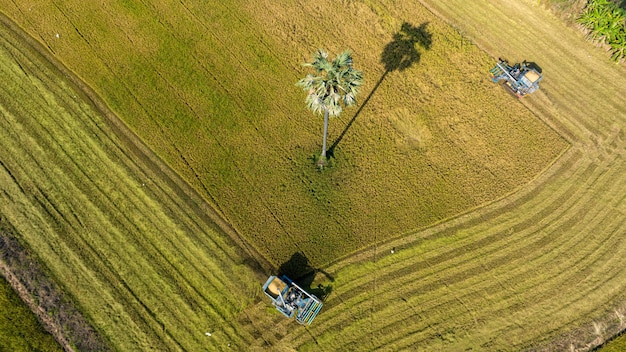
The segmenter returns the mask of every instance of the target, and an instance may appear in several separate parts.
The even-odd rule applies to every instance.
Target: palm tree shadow
[[[416,27],[405,21],[398,32],[393,36],[393,40],[386,45],[381,55],[381,61],[385,67],[385,71],[376,84],[342,132],[327,151],[328,157],[334,157],[334,150],[338,145],[368,102],[389,73],[393,71],[403,71],[416,64],[420,61],[421,56],[421,52],[418,46],[422,49],[429,50],[432,44],[432,35],[426,28],[429,22],[425,22]]]

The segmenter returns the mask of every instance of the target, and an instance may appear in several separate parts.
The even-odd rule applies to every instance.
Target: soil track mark
[[[163,321],[166,331],[183,346],[201,346],[204,341],[193,323],[211,322],[219,335],[240,346],[337,350],[408,349],[457,350],[468,349],[485,350],[537,348],[544,346],[585,346],[597,337],[585,327],[607,319],[605,314],[626,301],[625,244],[619,239],[626,226],[621,217],[626,210],[626,172],[624,136],[626,102],[611,97],[626,97],[625,83],[611,78],[626,76],[623,68],[610,64],[575,32],[567,29],[533,1],[504,2],[497,0],[476,1],[421,1],[465,36],[436,36],[436,40],[460,39],[459,49],[469,37],[491,56],[541,62],[545,75],[541,90],[521,102],[505,100],[503,108],[528,109],[573,144],[556,162],[524,187],[494,202],[420,231],[398,234],[397,239],[341,259],[324,269],[336,278],[324,309],[311,327],[295,327],[278,315],[256,322],[267,315],[267,305],[249,300],[243,313],[235,306],[241,287],[231,281],[241,282],[244,291],[258,289],[260,278],[241,266],[246,260],[233,243],[246,246],[229,225],[155,157],[113,116],[97,135],[98,141],[115,151],[113,159],[127,165],[114,173],[135,175],[113,179],[125,191],[120,194],[97,177],[101,169],[79,174],[81,156],[68,149],[52,159],[77,179],[86,176],[91,182],[71,188],[81,197],[74,202],[61,192],[53,192],[60,184],[52,183],[41,190],[56,210],[40,205],[6,210],[22,228],[24,236],[37,230],[25,224],[50,217],[49,228],[69,221],[68,231],[78,232],[83,244],[62,246],[67,239],[50,237],[79,269],[80,278],[102,288],[109,306],[99,306],[124,320],[111,330],[129,335],[130,347],[150,347],[150,341],[175,348],[155,326],[159,324],[136,303],[142,302]],[[366,47],[372,38],[384,46],[389,29],[409,15],[424,10],[413,2],[380,1],[342,2],[351,12],[374,16],[370,33],[342,33]],[[63,179],[63,173],[35,161],[46,152],[36,148],[20,152],[33,170],[45,170],[40,173],[21,172],[17,161],[5,162],[19,186],[5,191],[4,199],[24,199],[23,194],[39,194],[31,186],[50,175]],[[196,118],[202,114],[184,90],[177,91],[172,79],[151,63],[159,84],[181,98]],[[224,37],[207,17],[194,17],[190,1],[176,5],[215,37]],[[309,23],[322,23],[320,2],[301,2],[303,16]],[[243,97],[234,85],[246,81],[253,70],[244,66],[238,76],[220,87],[227,93]],[[53,251],[43,246],[36,248],[67,276],[75,275]],[[199,39],[171,29],[182,23],[170,20],[154,24],[157,28],[178,33],[170,37],[182,41]],[[275,219],[272,230],[291,224],[262,199],[263,213]],[[81,144],[64,128],[30,125],[44,133],[66,135],[80,149],[90,146]],[[150,118],[147,98],[134,95],[132,83],[123,87]],[[85,263],[71,254],[92,244],[95,254]],[[126,68],[112,68],[111,61],[101,60],[112,76],[124,82]],[[198,56],[192,59],[212,80],[210,58]],[[94,220],[86,214],[117,205],[123,215],[106,213]],[[446,128],[454,125],[458,107],[436,121]],[[4,136],[14,142],[3,154],[19,152],[23,141],[8,132]],[[81,228],[94,229],[99,225],[119,227],[118,231],[83,234]],[[247,133],[255,135],[265,122],[246,119]],[[156,121],[162,138],[172,145],[166,126],[171,120]],[[214,235],[217,223],[234,238],[232,243]],[[571,331],[574,325],[581,326],[575,339],[562,342],[558,337]],[[191,263],[184,275],[190,289],[183,289],[175,283],[186,268],[181,262]],[[92,278],[99,270],[119,273],[102,282]],[[133,293],[117,292],[108,281],[126,283]],[[379,57],[371,55],[363,60],[375,75]],[[169,11],[166,4],[143,4],[156,14]],[[220,42],[230,58],[244,61],[239,52]],[[118,295],[126,295],[130,308],[115,305]],[[183,159],[198,176],[191,153]],[[74,282],[67,283],[86,297],[93,297]],[[436,82],[446,88],[431,95],[455,89],[450,82]],[[265,131],[277,137],[281,130],[267,124]],[[161,301],[167,299],[183,307],[179,312]],[[483,81],[464,82],[480,89],[488,89]],[[299,174],[298,183],[312,183],[310,175]],[[198,313],[194,309],[207,301],[216,302]],[[238,101],[225,103],[226,107],[244,110]],[[471,62],[459,51],[460,59],[473,67],[482,66]],[[166,292],[153,297],[151,284]],[[242,176],[243,184],[254,184],[253,176]],[[281,160],[290,167],[300,166],[293,159]],[[124,143],[102,137],[119,134]],[[88,201],[91,194],[104,195],[100,201]],[[346,223],[345,228],[363,229],[358,224]],[[158,180],[144,189],[142,180]],[[217,255],[216,261],[193,260]],[[225,145],[215,148],[230,157]],[[236,14],[237,25],[249,29]],[[106,108],[94,97],[94,103],[107,113]],[[367,134],[367,124],[363,124],[359,133]],[[457,141],[453,148],[461,149],[466,145]],[[25,145],[37,145],[33,136]],[[131,40],[133,33],[126,31],[123,35]],[[227,171],[243,171],[241,165]],[[194,176],[192,182],[208,182]],[[90,313],[98,319],[94,304]],[[67,202],[71,211],[58,205]],[[220,11],[232,11],[226,4]],[[410,84],[399,79],[394,84]],[[428,72],[419,77],[429,80]],[[148,238],[133,238],[148,233]],[[127,240],[128,247],[117,244]]]

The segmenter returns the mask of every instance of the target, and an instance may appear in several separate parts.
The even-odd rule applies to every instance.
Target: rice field
[[[3,126],[0,158],[3,162],[0,213],[6,217],[75,297],[101,334],[119,349],[220,350],[230,347],[252,350],[587,350],[624,327],[619,317],[626,309],[623,236],[626,232],[625,156],[626,82],[626,68],[611,63],[608,57],[534,1],[421,1],[416,3],[383,1],[219,3],[208,11],[195,2],[121,2],[99,6],[80,3],[10,2],[0,8],[88,84],[171,169],[164,165],[96,101],[96,105],[52,66],[39,73],[41,62],[24,53],[17,42],[4,41],[3,75],[14,75],[16,84],[2,87]],[[361,109],[331,122],[331,140],[350,126],[337,147],[332,167],[320,174],[313,165],[320,138],[320,124],[303,108],[301,92],[293,84],[305,72],[299,65],[315,47],[325,45],[333,52],[349,47],[368,80]],[[321,271],[310,286],[322,285],[329,293],[323,310],[310,327],[303,328],[277,314],[258,293],[264,277],[248,264],[264,258],[275,268],[300,251]],[[485,76],[496,57],[539,62],[545,74],[539,91],[521,101],[515,100]],[[427,29],[433,40],[405,70],[387,71],[380,57],[404,23]],[[320,15],[332,7],[337,17]],[[177,172],[194,188],[187,189]]]
[[[303,252],[314,266],[324,265],[377,242],[388,240],[442,221],[510,194],[542,172],[569,146],[567,142],[520,103],[513,100],[487,77],[495,60],[421,5],[391,6],[390,2],[317,2],[261,1],[253,3],[235,0],[206,5],[201,1],[121,2],[98,3],[78,1],[60,3],[40,1],[6,2],[3,10],[95,90],[110,108],[158,155],[199,192],[238,230],[246,241],[277,267],[298,252]],[[313,164],[322,142],[322,120],[305,109],[303,92],[294,84],[309,72],[301,66],[319,46],[327,48],[332,54],[348,49],[352,50],[356,68],[364,71],[365,81],[359,108],[348,109],[330,124],[329,145],[345,133],[335,149],[331,168],[321,174]],[[414,53],[394,52],[394,47],[409,51],[394,36],[400,34],[404,23],[418,36],[430,37],[433,45],[413,45]],[[409,67],[395,65],[402,55],[411,58]],[[318,16],[328,9],[336,11],[337,16]]]
[[[482,3],[422,1],[435,13],[446,19],[490,55],[531,60],[540,63],[545,75],[541,90],[522,102],[569,140],[573,146],[552,168],[515,195],[458,219],[408,235],[403,239],[372,249],[325,269],[334,275],[333,294],[326,303],[327,309],[310,330],[286,333],[280,340],[304,350],[322,348],[341,350],[521,350],[588,350],[624,327],[622,316],[625,307],[624,280],[625,188],[624,182],[626,146],[624,142],[626,79],[624,67],[611,64],[605,54],[582,39],[582,34],[564,26],[551,14],[530,1],[513,2],[492,1]]]
[[[138,143],[129,150],[128,134],[75,85],[68,72],[61,72],[7,27],[2,25],[0,48],[0,73],[6,80],[0,89],[0,186],[0,214],[35,256],[41,259],[64,291],[69,294],[103,338],[116,350],[196,350],[246,346],[252,338],[228,322],[254,299],[258,275],[252,268],[250,256],[218,224],[200,198],[157,159]]]

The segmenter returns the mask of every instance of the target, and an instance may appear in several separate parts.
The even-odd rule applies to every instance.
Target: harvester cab
[[[539,89],[539,82],[542,78],[542,71],[536,64],[526,62],[518,63],[512,66],[505,60],[500,59],[496,66],[490,70],[493,82],[497,83],[504,80],[506,86],[515,94],[520,98]]]
[[[263,290],[267,296],[271,298],[273,306],[284,315],[289,318],[295,317],[297,322],[304,325],[309,325],[320,311],[323,305],[321,301],[315,296],[306,292],[287,277],[283,275],[282,277],[270,276],[264,285]]]

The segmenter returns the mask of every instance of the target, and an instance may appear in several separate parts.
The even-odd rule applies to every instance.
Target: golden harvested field
[[[316,266],[332,262],[354,251],[439,222],[509,194],[547,168],[569,145],[530,111],[489,80],[488,71],[496,61],[420,5],[391,6],[391,2],[349,2],[229,1],[212,3],[209,8],[200,1],[112,2],[105,4],[81,1],[55,2],[29,1],[18,4],[8,1],[3,10],[52,51],[54,55],[86,81],[141,139],[218,209],[251,245],[278,267],[295,253],[300,251]],[[313,161],[321,146],[322,121],[304,108],[304,94],[294,83],[308,72],[301,66],[320,45],[335,53],[347,48],[352,49],[356,67],[364,71],[366,82],[360,101],[367,104],[346,111],[341,118],[331,121],[329,141],[335,141],[358,111],[358,115],[339,143],[330,169],[320,174]],[[431,38],[430,48],[416,44],[410,68],[400,70],[397,61],[396,47],[409,50],[393,39],[405,23],[411,26],[408,35]],[[332,9],[336,16],[322,15]]]
[[[229,344],[253,350],[551,350],[588,349],[625,326],[620,317],[626,313],[626,244],[626,174],[624,130],[626,123],[626,71],[532,0],[424,1],[417,2],[367,1],[313,2],[227,2],[204,7],[195,2],[121,2],[99,6],[74,2],[3,3],[0,7],[83,79],[151,147],[219,211],[208,219],[200,215],[208,211],[190,190],[179,200],[177,191],[186,187],[145,149],[141,163],[133,164],[136,139],[117,140],[121,127],[96,130],[97,140],[82,139],[94,132],[99,113],[88,113],[89,119],[75,119],[88,108],[67,98],[77,91],[53,88],[53,94],[70,106],[79,106],[56,123],[4,114],[5,126],[30,126],[3,135],[3,199],[23,199],[0,208],[53,271],[80,301],[97,328],[117,347],[124,348],[227,349]],[[320,143],[321,123],[303,109],[303,94],[292,84],[306,72],[299,66],[318,45],[334,51],[351,48],[358,66],[369,78],[362,100],[372,94],[337,147],[333,167],[320,174],[311,161]],[[256,250],[276,267],[299,250],[316,266],[329,275],[317,275],[311,286],[322,284],[329,293],[323,310],[310,327],[301,327],[276,313],[255,289],[263,281],[245,263],[247,257],[213,221],[219,221],[222,214]],[[539,91],[519,102],[488,80],[487,71],[498,56],[538,62],[546,75]],[[409,69],[386,72],[381,57],[404,22],[433,36],[431,48],[418,47],[419,57]],[[135,190],[130,180],[144,180],[145,158],[157,191]],[[117,189],[115,200],[93,201],[83,208],[71,195],[76,193],[82,201]],[[339,136],[354,115],[347,114],[331,123],[331,136]],[[52,139],[20,141],[30,129],[50,132]],[[91,222],[84,232],[78,224],[85,221],[114,223],[116,231]],[[38,228],[46,210],[62,214]],[[58,209],[45,208],[48,193],[54,195]],[[85,161],[94,149],[103,166]],[[111,321],[103,317],[115,308],[121,319]],[[66,233],[53,221],[67,222],[74,230]],[[71,186],[49,181],[48,170]],[[100,288],[109,303],[93,300]],[[84,186],[83,167],[87,178],[100,189]],[[79,243],[92,243],[84,255]],[[205,325],[216,333],[206,339]],[[156,231],[160,224],[173,231]]]
[[[264,279],[253,271],[243,245],[230,238],[227,225],[220,226],[220,218],[183,182],[136,140],[130,144],[129,132],[103,108],[101,102],[75,85],[68,71],[60,71],[3,24],[0,37],[0,75],[7,79],[0,89],[0,219],[14,227],[12,236],[18,236],[45,265],[69,296],[73,297],[99,333],[118,351],[215,349],[222,345],[243,348],[253,339],[231,323],[243,307],[253,302],[259,279]],[[216,339],[208,339],[204,332],[212,332]]]

